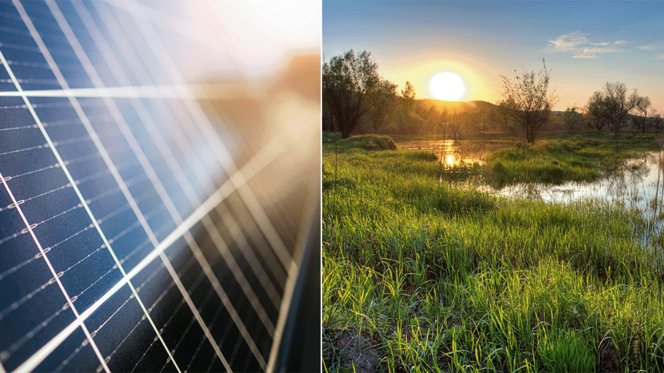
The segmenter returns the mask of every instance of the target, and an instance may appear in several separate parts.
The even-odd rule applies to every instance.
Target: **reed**
[[[642,240],[649,232],[649,222],[636,210],[591,200],[560,205],[529,200],[500,198],[478,190],[474,185],[445,179],[439,183],[440,165],[418,152],[366,150],[362,148],[340,147],[336,163],[333,143],[323,143],[323,330],[325,371],[447,372],[451,371],[536,372],[578,371],[664,371],[664,319],[658,297],[661,274],[655,265],[662,240]],[[571,145],[564,141],[534,145],[528,152],[556,152]],[[568,152],[594,154],[590,148],[604,146],[583,141],[582,147]],[[349,335],[367,343],[352,345],[353,353],[343,344]],[[373,354],[379,358],[361,360]],[[509,152],[494,159],[505,159]]]

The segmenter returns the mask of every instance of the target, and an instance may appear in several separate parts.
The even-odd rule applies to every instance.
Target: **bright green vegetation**
[[[323,142],[336,142],[336,146],[338,150],[364,149],[367,150],[394,150],[398,147],[391,137],[387,136],[373,135],[365,135],[355,136],[341,140],[337,134],[326,132],[324,134]]]
[[[638,211],[591,201],[560,205],[527,200],[510,200],[483,193],[466,183],[438,182],[440,167],[427,152],[392,150],[372,150],[336,145],[328,135],[324,140],[323,169],[323,350],[325,371],[365,372],[378,371],[401,372],[469,371],[514,372],[664,371],[664,318],[659,299],[660,267],[653,252],[663,247],[645,246],[643,238],[650,233],[649,224]],[[560,154],[558,162],[569,166],[578,153],[594,153],[575,148],[574,144],[592,145],[585,139],[574,139],[534,145],[518,151]],[[601,152],[610,145],[599,143],[592,147]]]
[[[558,184],[568,181],[593,181],[601,177],[604,173],[612,171],[627,158],[637,157],[639,151],[655,149],[652,135],[636,138],[632,137],[628,142],[624,139],[583,137],[577,136],[567,139],[555,139],[540,141],[534,144],[517,143],[513,146],[495,152],[489,157],[486,175],[488,182],[495,186],[499,186],[519,182],[538,182]]]

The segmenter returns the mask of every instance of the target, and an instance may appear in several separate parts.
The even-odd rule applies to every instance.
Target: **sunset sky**
[[[397,84],[401,90],[407,80],[412,83],[419,98],[433,98],[429,85],[431,78],[438,73],[448,71],[457,73],[466,83],[466,93],[460,100],[484,100],[496,104],[500,99],[501,75],[513,76],[526,70],[541,71],[543,57],[551,73],[550,88],[554,88],[560,99],[554,110],[562,110],[571,105],[583,106],[594,91],[600,90],[607,81],[625,83],[630,90],[636,88],[641,95],[648,96],[658,111],[664,114],[664,1],[638,2],[543,2],[509,1],[460,2],[370,1],[359,2],[343,1],[323,1],[323,56],[325,60],[350,50],[371,52],[383,77]]]

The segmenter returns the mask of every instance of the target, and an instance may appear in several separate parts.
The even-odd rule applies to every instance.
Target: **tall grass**
[[[371,371],[348,362],[338,342],[341,334],[363,335],[380,354],[380,363],[370,369],[393,372],[470,371],[516,372],[607,371],[639,370],[664,371],[664,319],[658,300],[660,271],[652,265],[661,247],[645,247],[642,238],[648,231],[648,223],[638,211],[594,201],[557,205],[534,201],[501,199],[463,184],[436,181],[439,165],[420,153],[399,151],[369,151],[355,148],[339,151],[336,166],[334,146],[330,142],[323,146],[323,338],[327,341],[324,362],[325,371]]]
[[[560,139],[542,140],[532,144],[516,143],[514,146],[499,150],[490,155],[487,161],[486,177],[490,184],[498,187],[509,184],[521,182],[535,182],[559,184],[568,181],[593,181],[613,171],[627,158],[638,156],[640,151],[656,149],[652,140],[643,139],[635,140],[627,147],[624,139],[612,139],[576,136],[568,139]]]

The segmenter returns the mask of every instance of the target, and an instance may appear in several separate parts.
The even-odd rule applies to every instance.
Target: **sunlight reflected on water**
[[[474,163],[484,164],[487,156],[493,151],[512,145],[509,143],[495,143],[483,141],[469,140],[423,140],[419,141],[413,141],[399,144],[400,148],[407,150],[424,150],[434,153],[443,164],[444,166],[449,167],[458,166],[462,164],[471,165]]]
[[[664,181],[664,153],[656,152],[649,152],[645,157],[627,160],[617,165],[615,170],[609,175],[592,183],[571,181],[558,185],[554,185],[539,183],[519,183],[496,189],[482,183],[477,187],[490,193],[511,198],[525,198],[554,203],[567,203],[578,200],[590,198],[612,203],[621,203],[628,207],[635,207],[643,211],[653,210],[656,205],[658,211],[663,211]],[[455,167],[477,163],[481,165],[485,163],[487,156],[494,151],[509,146],[509,143],[496,143],[471,140],[423,140],[399,144],[401,148],[407,150],[422,150],[434,153],[445,167]]]

